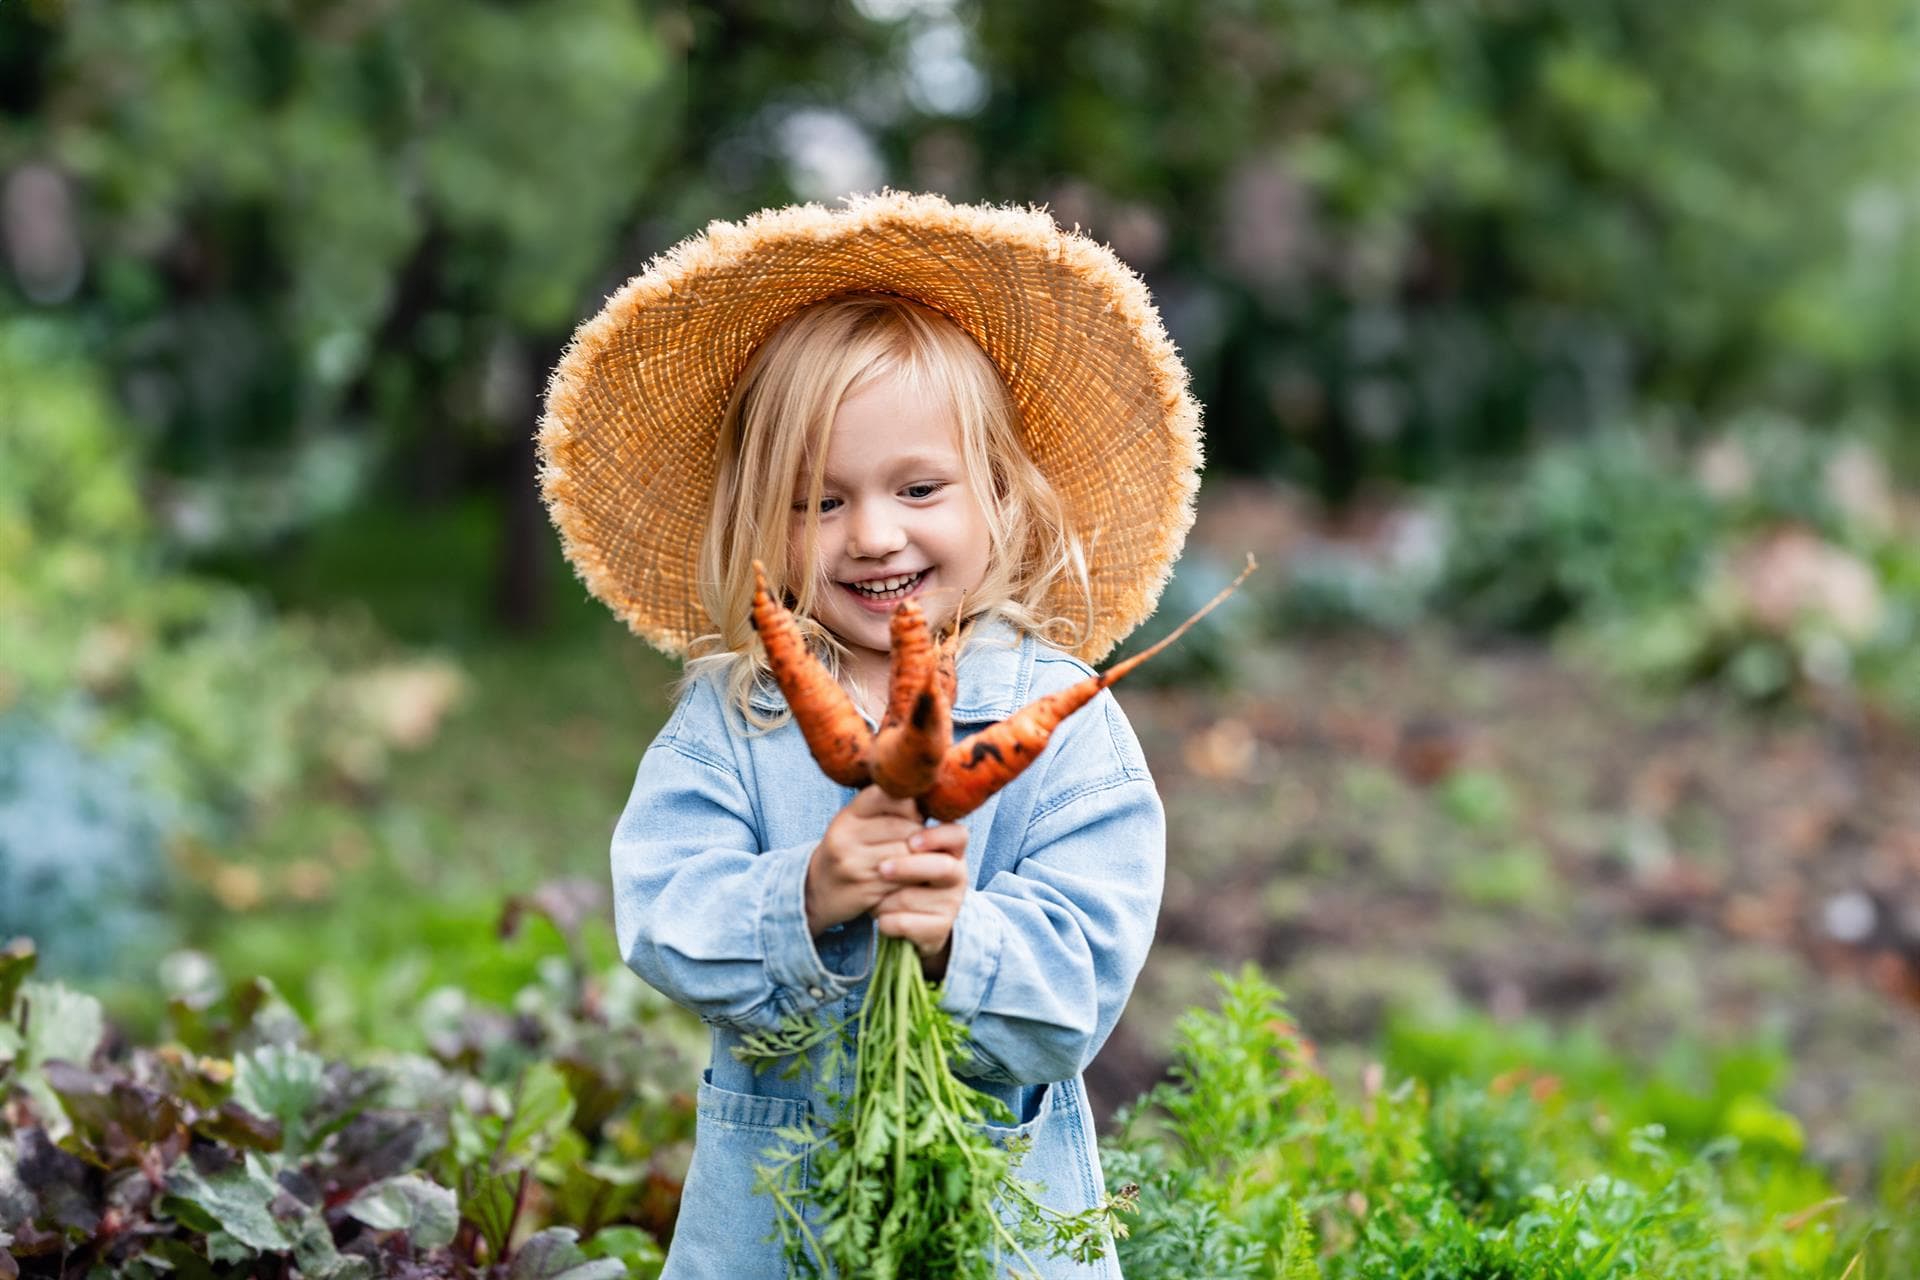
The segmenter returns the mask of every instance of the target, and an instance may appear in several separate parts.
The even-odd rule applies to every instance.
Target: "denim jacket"
[[[616,931],[625,961],[646,981],[702,1018],[712,1031],[712,1059],[697,1090],[697,1133],[664,1280],[755,1280],[783,1275],[769,1200],[753,1194],[754,1168],[778,1129],[824,1114],[826,1091],[849,1092],[851,1078],[820,1079],[818,1052],[792,1080],[742,1064],[730,1052],[745,1031],[773,1028],[790,1013],[841,1017],[858,1010],[876,936],[869,915],[811,936],[805,924],[804,885],[809,858],[832,816],[854,795],[821,774],[794,723],[754,734],[714,680],[692,683],[643,759],[611,846]],[[972,1053],[961,1078],[1007,1103],[1016,1123],[994,1133],[1033,1139],[1019,1174],[1045,1185],[1044,1202],[1069,1212],[1092,1205],[1105,1191],[1082,1075],[1121,1015],[1152,938],[1164,879],[1164,813],[1137,741],[1113,695],[1105,692],[1057,729],[1043,755],[1013,783],[967,818],[970,888],[954,923],[939,1004],[969,1028]],[[1084,664],[1000,623],[985,623],[961,657],[954,718],[956,736],[1005,718],[1029,701],[1088,676]],[[1044,1277],[1116,1278],[1112,1248],[1091,1268],[1035,1254]],[[754,698],[767,711],[784,706],[770,687]]]

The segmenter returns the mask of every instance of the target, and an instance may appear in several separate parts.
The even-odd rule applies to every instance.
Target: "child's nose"
[[[906,541],[904,529],[898,521],[888,517],[885,512],[864,507],[856,512],[849,539],[849,554],[861,558],[882,558],[901,549]]]

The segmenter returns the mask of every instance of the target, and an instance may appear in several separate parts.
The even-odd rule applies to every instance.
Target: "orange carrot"
[[[945,697],[950,708],[957,696],[957,653],[959,645],[959,622],[956,617],[953,627],[938,646],[937,673]]]
[[[926,682],[928,665],[937,662],[937,655],[924,614],[917,601],[907,599],[897,606],[890,619],[890,653],[889,698],[882,725],[882,730],[904,721],[910,712],[913,701]]]
[[[872,745],[871,732],[849,696],[808,648],[791,614],[768,590],[762,563],[756,560],[753,565],[756,579],[751,618],[767,652],[770,668],[816,761],[829,778],[843,786],[862,787],[870,782],[869,757]]]
[[[929,633],[925,618],[917,603],[907,599],[895,609],[890,629],[892,642],[888,714],[869,754],[873,781],[892,796],[913,798],[928,790],[952,738],[951,695],[941,676],[941,656]]]
[[[1030,703],[1008,718],[950,746],[940,761],[932,787],[919,797],[919,807],[927,817],[950,822],[971,812],[1011,782],[1043,752],[1052,734],[1069,715],[1087,705],[1094,697],[1164,649],[1229,596],[1257,566],[1251,554],[1246,567],[1234,581],[1166,637],[1144,651],[1103,672]]]

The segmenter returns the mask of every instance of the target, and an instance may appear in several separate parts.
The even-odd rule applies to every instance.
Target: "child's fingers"
[[[948,853],[936,852],[896,856],[882,861],[877,868],[880,880],[899,885],[916,884],[949,889],[964,882],[966,875],[965,863]]]
[[[907,843],[921,829],[917,822],[907,819],[887,816],[863,819],[853,833],[853,837],[858,843],[871,848],[886,846],[897,848]]]
[[[905,886],[887,893],[874,908],[876,918],[898,913],[939,915],[942,919],[951,920],[957,913],[962,896],[950,890],[923,886]]]
[[[951,857],[963,857],[967,849],[968,837],[967,828],[957,823],[941,823],[912,832],[908,838],[909,847],[917,851],[938,852]]]
[[[847,810],[848,823],[857,839],[866,844],[904,841],[921,831],[924,825],[916,810],[895,808],[869,809],[857,797]],[[911,801],[896,802],[887,797],[887,805],[903,804],[911,806]]]
[[[911,820],[918,826],[917,808],[914,800],[892,797],[876,785],[870,785],[858,791],[847,808],[862,817],[895,816]]]
[[[951,932],[951,920],[944,916],[926,912],[893,911],[877,918],[877,926],[884,935],[908,938],[923,953],[937,952],[945,944]]]

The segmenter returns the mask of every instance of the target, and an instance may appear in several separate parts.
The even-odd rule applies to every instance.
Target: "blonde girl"
[[[801,1013],[840,1017],[858,1008],[877,930],[912,940],[947,1012],[969,1029],[968,1080],[1006,1103],[1030,1149],[1021,1174],[1045,1184],[1048,1204],[1071,1213],[1104,1193],[1082,1073],[1116,1023],[1151,943],[1164,866],[1164,813],[1127,718],[1107,693],[1065,725],[1036,765],[963,822],[924,826],[908,803],[840,787],[819,773],[771,680],[748,620],[752,561],[765,562],[821,653],[870,719],[884,701],[888,615],[900,598],[917,597],[935,624],[965,623],[953,728],[963,735],[1077,679],[1151,608],[1187,528],[1198,461],[1197,412],[1142,286],[1104,250],[1035,211],[954,206],[935,197],[880,195],[832,212],[808,206],[712,227],[655,264],[582,327],[554,378],[542,427],[545,492],[569,553],[587,585],[651,642],[690,658],[672,715],[644,756],[611,844],[616,934],[628,964],[711,1027],[714,1053],[697,1091],[697,1140],[666,1265],[670,1279],[782,1275],[769,1202],[755,1194],[754,1169],[779,1128],[801,1124],[851,1087],[843,1066],[811,1056],[796,1075],[756,1074],[732,1054],[742,1036]],[[1090,1267],[1048,1259],[1047,1276],[1118,1276],[1112,1250]]]

